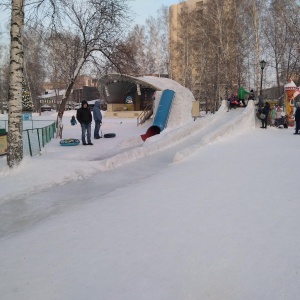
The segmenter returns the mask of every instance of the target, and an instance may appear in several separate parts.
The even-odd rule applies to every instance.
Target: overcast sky
[[[145,19],[150,16],[155,17],[158,9],[163,5],[169,6],[173,4],[176,4],[180,2],[180,0],[133,0],[129,1],[129,5],[133,10],[136,15],[134,24],[144,24]],[[5,39],[9,38],[9,30],[7,24],[10,19],[10,11],[6,10],[4,11],[1,6],[0,13],[0,34],[1,32],[0,40],[0,44],[3,44]]]
[[[150,16],[156,17],[155,16],[157,11],[162,5],[169,6],[173,4],[176,4],[182,1],[178,0],[133,0],[131,4],[130,5],[134,10],[137,15],[136,18],[136,22],[134,23],[140,24],[144,24],[145,19]]]

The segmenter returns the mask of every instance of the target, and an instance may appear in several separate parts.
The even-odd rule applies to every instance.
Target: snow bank
[[[218,139],[234,135],[241,132],[243,129],[247,129],[251,127],[255,127],[255,112],[254,105],[253,101],[249,101],[247,107],[243,111],[243,112],[236,117],[232,119],[221,127],[216,128],[213,132],[208,135],[201,141],[197,144],[187,148],[177,153],[174,158],[174,162],[182,160],[196,151],[201,147],[209,143],[217,141]],[[222,105],[217,113],[217,117],[226,111],[227,111],[226,102],[227,101],[223,100]]]
[[[57,146],[58,141],[54,140],[46,146],[42,156],[30,158],[25,158],[20,166],[13,170],[6,168],[1,169],[0,174],[0,201],[3,202],[22,196],[43,190],[47,188],[90,177],[99,172],[105,172],[116,168],[163,150],[207,128],[211,125],[210,132],[197,144],[179,152],[174,156],[174,161],[178,161],[190,155],[205,144],[215,141],[222,137],[235,134],[243,128],[248,128],[254,125],[254,110],[253,103],[250,101],[248,107],[227,123],[222,123],[223,117],[227,112],[226,104],[224,101],[218,112],[213,115],[207,115],[194,121],[187,122],[186,116],[181,118],[187,123],[182,126],[173,128],[169,127],[160,134],[147,139],[145,143],[140,140],[139,132],[146,131],[146,125],[137,127],[134,120],[130,123],[119,121],[104,120],[104,127],[108,131],[113,130],[117,133],[117,137],[121,135],[125,138],[117,143],[118,139],[102,139],[95,141],[93,147],[76,146],[71,150],[66,147]],[[72,137],[80,139],[79,127],[75,128],[69,124],[69,119],[65,119],[64,130],[70,130]],[[131,130],[135,132],[135,136],[129,136],[127,132]],[[184,106],[184,102],[179,102],[178,108]],[[212,125],[219,120],[221,125],[216,126]],[[67,112],[71,115],[74,112]],[[175,111],[174,115],[178,117]]]

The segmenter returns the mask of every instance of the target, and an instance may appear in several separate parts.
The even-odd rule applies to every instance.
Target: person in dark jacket
[[[300,128],[300,109],[298,101],[296,104],[295,119],[295,133],[293,134],[300,134],[299,132]]]
[[[252,88],[250,91],[249,97],[248,95],[248,100],[255,100],[255,94]]]
[[[95,124],[94,133],[94,139],[100,139],[99,130],[100,132],[100,127],[102,123],[102,116],[100,108],[100,104],[98,100],[96,100],[93,109],[93,116]]]
[[[262,109],[264,105],[264,101],[262,100],[262,96],[260,96],[262,95],[258,96],[258,103],[256,104],[258,107],[258,109]]]
[[[93,145],[91,142],[91,131],[92,115],[90,109],[89,109],[87,101],[83,100],[81,104],[82,106],[77,111],[76,117],[81,126],[82,134],[81,139],[82,137],[82,144],[85,145]],[[87,144],[85,138],[85,137],[87,134]]]
[[[261,118],[262,123],[262,127],[260,128],[264,128],[267,129],[267,126],[268,116],[270,108],[270,104],[267,102],[266,101],[264,108],[263,107],[262,112],[265,116],[262,120]]]

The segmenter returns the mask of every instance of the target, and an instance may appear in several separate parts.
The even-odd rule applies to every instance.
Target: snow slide
[[[144,141],[148,138],[154,135],[160,134],[160,132],[164,130],[167,124],[175,94],[176,93],[172,90],[164,90],[162,94],[152,126],[148,128],[147,132],[145,134],[141,135],[142,140]]]

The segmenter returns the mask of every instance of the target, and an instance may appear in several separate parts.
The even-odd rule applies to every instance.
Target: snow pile
[[[173,128],[179,127],[188,123],[192,121],[191,113],[192,109],[192,103],[195,99],[191,91],[178,83],[168,78],[157,77],[151,76],[144,76],[138,78],[163,90],[168,89],[175,91],[175,95],[172,106],[167,126]],[[157,90],[156,95],[156,103],[160,103],[159,102],[161,96],[161,92]],[[158,104],[156,104],[156,111]]]

